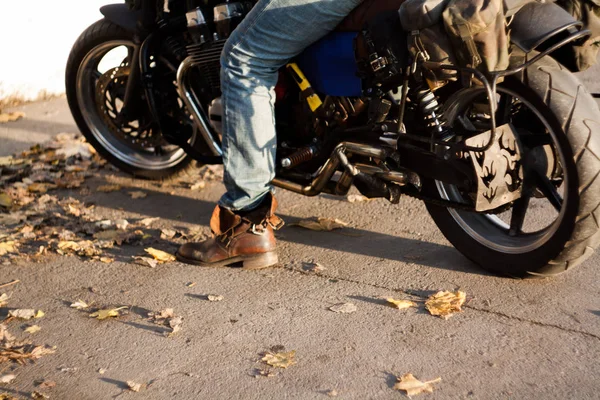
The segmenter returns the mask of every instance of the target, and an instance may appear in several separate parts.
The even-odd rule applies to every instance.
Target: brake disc
[[[130,120],[123,117],[120,113],[125,95],[126,87],[131,68],[125,64],[121,64],[121,66],[110,69],[99,77],[96,84],[96,104],[98,112],[106,126],[116,136],[133,146],[142,149],[148,149],[161,145],[162,141],[161,135],[155,134],[150,126],[151,124],[140,119],[136,120]]]

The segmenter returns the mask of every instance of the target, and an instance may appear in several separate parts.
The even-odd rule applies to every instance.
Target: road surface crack
[[[465,304],[463,307],[476,311],[493,315],[504,318],[534,325],[542,327],[553,328],[566,332],[579,334],[588,337],[598,340],[600,340],[600,335],[594,334],[586,331],[564,327],[556,324],[542,322],[511,315],[500,311],[496,311]],[[406,289],[391,288],[383,285],[380,285],[342,277],[334,276],[322,273],[308,273],[290,266],[285,266],[284,269],[297,274],[305,276],[313,276],[325,279],[332,279],[344,282],[369,286],[374,288],[387,290],[412,296],[427,299],[429,295],[424,295],[422,291]]]

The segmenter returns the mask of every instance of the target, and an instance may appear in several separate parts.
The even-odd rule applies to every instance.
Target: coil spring
[[[312,147],[307,147],[300,149],[294,153],[290,155],[283,160],[282,165],[285,168],[292,168],[302,163],[310,160],[314,157],[315,153],[315,149],[311,146]]]
[[[437,111],[441,108],[434,93],[429,89],[422,89],[417,92],[417,100],[416,102],[422,113],[425,118],[425,122],[428,128],[430,128],[436,132],[443,133],[444,129],[443,115]]]

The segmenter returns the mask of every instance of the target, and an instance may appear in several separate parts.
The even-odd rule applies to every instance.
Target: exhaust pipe
[[[406,184],[408,181],[407,175],[401,172],[387,171],[372,165],[362,164],[353,165],[348,161],[347,154],[354,154],[383,160],[391,153],[391,149],[351,142],[341,142],[334,150],[332,155],[316,174],[314,178],[310,184],[306,186],[280,178],[276,178],[271,182],[275,186],[307,196],[315,196],[321,193],[336,171],[342,166],[345,170],[341,177],[335,190],[336,194],[341,194],[346,193],[354,178],[362,175],[374,177],[369,182],[373,183],[383,180],[402,185]],[[390,200],[399,197],[395,194],[391,196],[382,195],[378,197],[390,197]]]

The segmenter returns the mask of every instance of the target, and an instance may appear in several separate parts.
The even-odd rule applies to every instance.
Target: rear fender
[[[584,26],[583,22],[577,20],[565,10],[559,6],[553,3],[546,3],[530,2],[521,7],[514,15],[513,19],[509,26],[510,30],[511,41],[519,48],[527,54],[533,50],[542,51],[559,42],[569,36],[584,30]],[[586,38],[580,38],[570,43],[565,46],[572,46],[586,40]]]
[[[112,22],[128,31],[135,32],[138,20],[140,20],[142,13],[141,11],[130,10],[126,4],[109,4],[111,5],[106,5],[100,8],[100,12],[103,14],[106,19]]]

